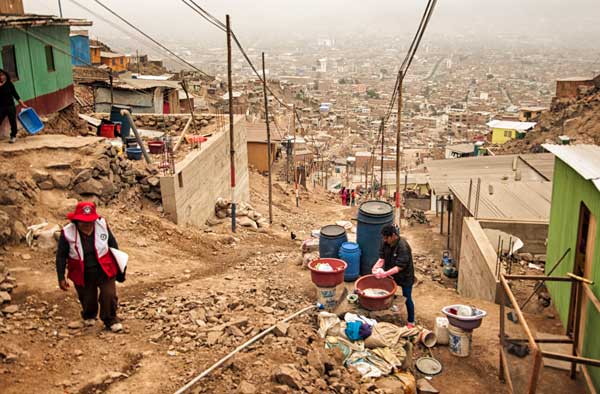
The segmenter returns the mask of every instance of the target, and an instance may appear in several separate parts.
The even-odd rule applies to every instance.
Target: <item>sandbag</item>
[[[372,332],[370,336],[365,339],[365,345],[367,348],[390,347],[394,347],[397,343],[401,336],[403,332],[401,328],[393,324],[385,322],[380,322],[372,328]]]

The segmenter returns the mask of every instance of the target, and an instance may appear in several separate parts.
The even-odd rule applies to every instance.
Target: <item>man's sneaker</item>
[[[114,333],[117,333],[122,331],[123,329],[123,325],[120,323],[115,323],[110,326],[110,330]]]
[[[86,319],[85,321],[84,319],[84,324],[86,327],[90,327],[95,325],[96,321],[95,319]]]
[[[12,144],[16,142],[16,137],[10,137],[9,142],[10,143]]]

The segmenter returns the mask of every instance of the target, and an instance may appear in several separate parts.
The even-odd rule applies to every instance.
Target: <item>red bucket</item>
[[[311,279],[314,284],[320,287],[332,287],[336,286],[344,281],[344,273],[347,267],[347,263],[342,260],[333,258],[324,258],[311,261],[308,266],[311,272]],[[327,263],[332,267],[333,271],[321,271],[316,269],[317,264],[324,264]]]
[[[160,154],[164,152],[164,142],[162,141],[151,141],[146,145],[148,145],[150,153],[153,154]]]
[[[397,286],[395,282],[392,278],[388,277],[382,279],[378,279],[373,275],[367,275],[358,279],[355,283],[355,288],[357,291],[360,305],[365,309],[373,311],[386,309],[390,307],[392,303],[394,295],[397,290]],[[366,296],[363,291],[367,289],[379,289],[386,290],[388,294],[380,296]]]

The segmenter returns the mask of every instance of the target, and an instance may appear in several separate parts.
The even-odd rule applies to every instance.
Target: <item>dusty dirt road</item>
[[[227,223],[204,229],[178,227],[168,222],[152,204],[133,207],[120,202],[99,210],[107,219],[121,246],[131,257],[127,281],[119,286],[120,316],[124,321],[125,333],[115,334],[104,331],[99,322],[93,327],[80,327],[79,307],[74,290],[63,292],[57,288],[53,250],[31,250],[25,246],[8,247],[0,251],[0,259],[17,279],[18,286],[12,294],[19,311],[0,318],[0,354],[11,355],[11,360],[0,364],[0,385],[2,393],[172,393],[211,364],[260,331],[314,301],[315,293],[307,270],[301,266],[300,240],[309,236],[311,230],[338,220],[351,218],[352,210],[328,199],[320,188],[303,194],[300,208],[295,207],[293,195],[286,185],[275,186],[274,225],[267,231],[258,232],[242,229],[232,235]],[[370,382],[361,382],[358,376],[342,367],[332,354],[324,351],[323,342],[316,334],[317,322],[315,313],[308,313],[292,321],[287,333],[269,336],[235,357],[196,386],[191,392],[216,393],[320,393],[393,392]],[[503,393],[506,389],[497,378],[498,309],[496,305],[470,300],[490,313],[474,335],[472,355],[465,359],[454,358],[445,347],[436,347],[432,353],[443,363],[444,371],[431,382],[444,393]],[[419,281],[414,290],[418,321],[430,328],[443,305],[465,301],[454,292],[452,281],[440,283],[424,272],[435,271],[444,239],[435,233],[434,225],[417,225],[402,230],[412,245],[417,260]],[[252,173],[252,204],[266,216],[266,177]],[[281,372],[282,365],[293,368],[291,385],[273,381],[273,375]],[[297,240],[291,240],[290,231],[297,235]]]

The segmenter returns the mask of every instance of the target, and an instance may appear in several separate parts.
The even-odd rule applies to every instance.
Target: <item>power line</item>
[[[157,45],[172,55],[186,64],[186,65],[199,72],[205,76],[212,79],[213,77],[201,70],[178,55],[165,46],[131,23],[114,11],[108,7],[98,0],[94,0],[95,2],[113,15],[118,18],[132,28]]]

